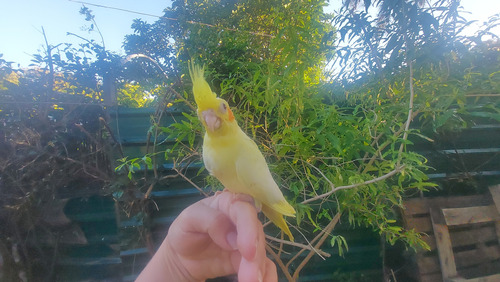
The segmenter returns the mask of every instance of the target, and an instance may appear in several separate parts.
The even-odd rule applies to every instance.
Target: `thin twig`
[[[152,183],[151,183],[148,189],[144,195],[144,198],[147,199],[149,198],[150,194],[151,194],[155,184],[155,182],[154,182]]]
[[[378,145],[378,142],[380,139],[385,133],[383,132],[381,132],[378,136],[374,137],[372,142],[370,145],[371,147],[375,147],[375,145]],[[377,155],[379,151],[382,151],[379,148],[373,155],[370,160],[367,166],[365,166],[365,170],[368,168],[373,160]],[[367,151],[364,155],[362,159],[363,164],[368,158],[368,155],[371,153]],[[360,166],[358,170],[358,173],[361,172],[361,168],[364,166]]]
[[[103,124],[106,129],[108,133],[116,144],[119,144],[119,147],[118,145],[120,155],[123,159],[124,155],[123,149],[120,142],[118,140],[109,126],[106,121],[103,117],[99,117],[99,121]]]
[[[49,45],[47,37],[44,29],[42,25],[42,32],[45,42],[47,50],[46,49],[47,54],[48,66],[49,64],[50,77],[49,84],[50,92],[53,92],[54,88],[54,83],[55,75],[52,57],[52,51],[54,47],[50,45]]]
[[[283,263],[283,262],[281,259],[274,251],[270,246],[266,244],[266,250],[273,258],[278,265],[282,270],[287,279],[291,282],[294,281],[290,273]]]
[[[144,58],[152,62],[155,66],[159,68],[163,75],[167,78],[168,78],[167,74],[159,64],[157,61],[150,57],[146,55],[142,54],[134,54],[127,56],[124,61],[124,63],[128,62],[133,59],[138,58]],[[170,86],[166,86],[171,92],[175,94],[177,98],[185,103],[191,110],[196,111],[196,107],[195,107],[187,100]]]
[[[326,181],[327,181],[330,186],[331,189],[335,189],[335,186],[321,170],[315,166],[306,161],[303,161],[303,163],[305,163],[317,171],[325,180]]]
[[[150,142],[151,136],[151,132],[149,129],[146,136],[146,155],[149,154]],[[148,169],[145,169],[144,172],[144,177],[146,181],[147,179]]]
[[[322,235],[318,242],[315,246],[315,249],[319,249],[331,232],[338,222],[340,218],[341,213],[337,213],[335,217],[330,222],[327,226],[327,227],[322,230],[320,234],[322,234]],[[300,272],[302,269],[308,262],[312,257],[315,253],[311,250],[308,255],[304,258],[298,267],[296,268],[292,278],[294,279],[293,281],[297,280]]]
[[[83,133],[98,147],[97,150],[98,151],[102,150],[101,149],[101,143],[80,124],[76,123],[74,125]]]
[[[390,140],[387,140],[379,146],[377,150],[373,155],[366,166],[362,174],[367,173],[373,163],[377,158],[377,155],[385,149],[388,145],[392,144],[392,140],[388,139]],[[399,136],[403,131],[404,129],[404,127],[402,127],[392,135],[395,137]],[[414,111],[412,115],[411,120],[417,116],[420,112],[421,111]],[[405,126],[406,128],[406,124],[405,122]]]
[[[74,36],[80,39],[85,41],[90,44],[94,45],[94,43],[90,40],[81,36],[71,32],[67,32],[66,35],[69,35]]]
[[[277,251],[277,255],[281,257],[282,255],[282,253],[289,255],[290,255],[290,252],[284,251],[283,248],[283,243],[279,243],[279,245],[277,246],[274,245],[269,242],[266,243],[272,248]],[[280,237],[283,241],[284,239],[284,233],[282,232],[280,232]]]
[[[403,142],[407,140],[409,127],[411,122],[413,118],[414,95],[413,80],[413,71],[412,62],[410,59],[409,64],[409,79],[410,97],[408,115],[405,125],[403,137],[403,141],[400,146],[398,155],[397,166],[399,166],[401,159],[402,152],[404,148],[405,142]]]
[[[157,145],[159,132],[159,127],[164,111],[164,107],[160,105],[157,110],[155,114],[154,127],[155,128],[153,146],[152,151],[153,149],[153,156],[156,154]],[[157,166],[156,157],[153,157],[152,161],[153,161],[153,166],[154,178],[158,180],[158,170]],[[147,140],[148,144],[149,144],[149,139]],[[149,136],[149,131],[148,134]]]
[[[176,168],[174,167],[173,169],[185,180],[195,187],[198,191],[206,197],[207,197],[210,195],[207,193],[201,188],[193,182],[187,177]]]
[[[50,153],[46,153],[50,156],[66,161],[76,164],[81,165],[82,168],[85,173],[90,176],[96,179],[107,181],[109,180],[109,176],[101,171],[91,166],[87,167],[85,163],[81,161],[79,161],[69,157],[65,157]],[[91,168],[92,172],[97,174],[98,175],[94,175],[87,171],[87,168]]]
[[[500,94],[467,94],[464,96],[469,97],[500,97]]]
[[[307,245],[299,243],[293,242],[286,240],[280,239],[267,235],[265,235],[266,239],[280,243],[289,245],[316,252],[319,255],[324,257],[328,257],[332,256],[330,254],[318,249],[316,249],[311,245]]]
[[[402,165],[397,167],[393,170],[388,173],[376,178],[360,183],[337,187],[327,192],[315,197],[307,199],[307,200],[301,202],[301,204],[304,204],[318,200],[329,196],[337,191],[341,190],[354,188],[378,182],[386,179],[400,172],[404,167],[404,165]]]
[[[166,180],[166,179],[175,178],[179,176],[179,174],[170,174],[172,175],[167,175],[160,178],[159,181]]]
[[[288,268],[293,262],[296,259],[305,251],[307,250],[305,249],[301,249],[300,251],[296,253],[294,257],[291,258],[288,262],[286,266]],[[322,232],[318,233],[310,242],[307,243],[311,245],[311,246],[322,237],[324,233],[322,229]],[[335,217],[331,220],[336,220]]]
[[[333,190],[335,189],[335,185],[331,182],[321,170],[315,166],[307,162],[304,163],[306,163],[313,168],[327,181],[329,185],[331,190]],[[337,202],[338,210],[340,210],[340,205],[338,201]]]
[[[296,253],[295,256],[294,256],[290,259],[286,265],[287,269],[293,262],[293,261],[297,259],[302,253],[306,251],[306,249],[302,249]],[[318,233],[308,244],[312,246],[312,245],[322,237],[324,233],[322,229],[322,232]],[[334,217],[332,220],[333,220],[336,218]]]

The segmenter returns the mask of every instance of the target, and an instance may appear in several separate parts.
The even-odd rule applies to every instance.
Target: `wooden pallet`
[[[425,241],[430,245],[432,251],[418,251],[416,258],[418,269],[418,280],[423,282],[432,281],[500,281],[500,185],[490,187],[490,193],[483,195],[410,199],[405,202],[404,219],[407,228],[426,233]]]

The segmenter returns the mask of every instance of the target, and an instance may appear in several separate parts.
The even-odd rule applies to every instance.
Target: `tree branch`
[[[340,218],[341,214],[337,213],[336,215],[330,222],[320,233],[318,236],[322,236],[321,237],[318,242],[314,247],[316,248],[314,249],[319,249],[331,232],[338,222]],[[296,281],[298,278],[299,274],[302,269],[308,262],[312,257],[315,253],[311,250],[308,255],[304,258],[300,264],[296,269],[294,273],[291,281]]]
[[[270,246],[266,244],[266,250],[273,258],[278,265],[282,270],[284,274],[288,281],[292,282],[294,281],[290,273],[283,263],[283,262],[281,259],[274,251]]]
[[[207,193],[201,188],[192,181],[176,168],[174,164],[174,168],[173,168],[178,174],[179,175],[185,180],[195,187],[198,191],[206,197],[207,197],[210,195]]]
[[[299,243],[289,241],[280,239],[267,235],[265,235],[266,239],[280,243],[289,245],[301,248],[305,250],[308,250],[316,252],[319,255],[324,257],[328,257],[332,256],[330,254],[318,249],[316,249],[311,245],[307,245]]]
[[[152,62],[155,66],[159,68],[159,69],[166,78],[168,78],[167,74],[160,65],[159,63],[152,58],[146,55],[142,54],[131,54],[125,58],[123,62],[126,63],[136,58],[144,58]],[[196,111],[196,107],[195,107],[187,100],[170,86],[167,86],[170,91],[175,94],[178,99],[183,101],[191,110]]]
[[[409,127],[411,122],[413,118],[414,95],[413,80],[413,71],[412,62],[410,59],[409,64],[409,79],[410,97],[408,115],[407,120],[405,124],[405,127],[403,137],[403,141],[407,141]],[[398,167],[401,161],[401,155],[404,148],[405,143],[403,142],[402,142],[400,146],[398,156],[397,165]]]
[[[341,190],[354,188],[378,182],[386,179],[400,172],[404,167],[404,165],[400,165],[393,170],[388,173],[376,178],[360,183],[343,186],[341,186],[334,188],[330,191],[322,194],[318,196],[311,198],[301,202],[301,204],[304,204],[318,200],[329,196],[337,191]]]
[[[293,256],[288,262],[286,266],[288,268],[292,262],[300,256],[306,249],[302,249]],[[313,244],[323,236],[324,232],[320,232],[309,242],[307,243],[310,244],[312,247],[312,243]],[[336,218],[334,217],[335,218],[331,220],[333,220]]]

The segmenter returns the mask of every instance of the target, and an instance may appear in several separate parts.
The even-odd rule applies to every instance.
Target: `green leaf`
[[[151,169],[153,166],[151,157],[147,156],[144,156],[142,159],[146,165],[148,169]]]

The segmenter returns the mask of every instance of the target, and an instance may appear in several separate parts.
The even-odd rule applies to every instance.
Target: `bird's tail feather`
[[[277,226],[289,237],[290,241],[294,241],[294,238],[290,231],[289,227],[284,219],[282,214],[278,212],[269,206],[263,203],[262,208],[262,212]]]
[[[296,212],[292,206],[284,199],[282,201],[275,203],[271,204],[272,209],[286,216],[296,217],[295,216],[295,214]]]

